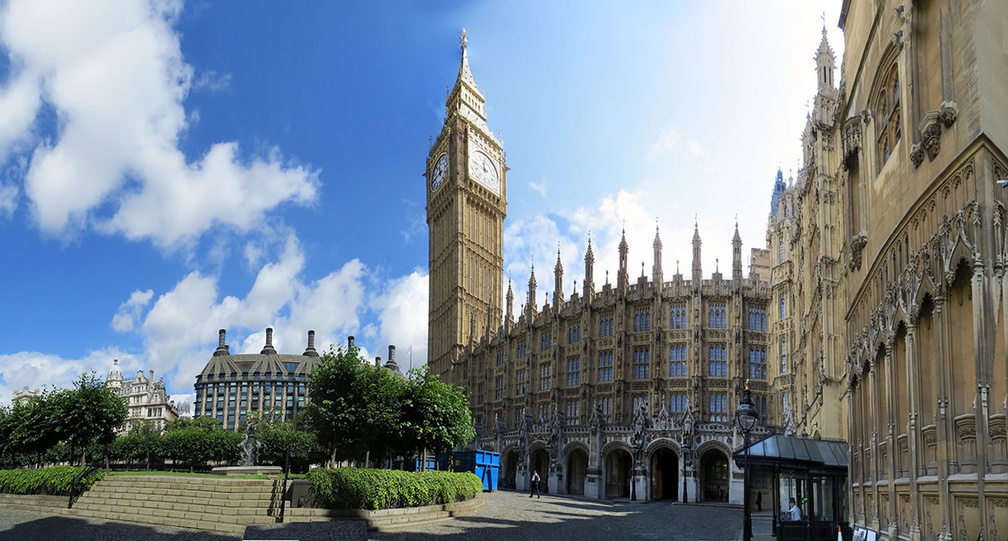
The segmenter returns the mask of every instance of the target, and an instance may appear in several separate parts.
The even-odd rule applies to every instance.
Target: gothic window
[[[552,362],[545,362],[540,365],[540,391],[549,391],[552,387]]]
[[[527,372],[525,369],[521,369],[516,371],[516,375],[515,396],[522,396],[526,393]]]
[[[673,344],[670,348],[670,372],[669,377],[686,377],[686,344]]]
[[[496,357],[496,366],[502,366],[504,361],[504,353],[502,350],[501,352],[497,352]]]
[[[679,305],[673,305],[670,310],[669,325],[671,329],[682,329],[686,328],[686,306],[683,304]]]
[[[750,347],[749,352],[749,375],[750,379],[759,380],[766,380],[766,352],[764,347]]]
[[[577,423],[580,413],[580,400],[569,400],[566,405],[566,415],[569,422]]]
[[[878,88],[873,101],[876,123],[879,164],[880,169],[884,166],[901,137],[901,97],[899,81],[898,66],[896,62],[896,56],[892,55],[881,70],[883,74],[878,83]]]
[[[754,398],[754,404],[758,412],[761,417],[765,416],[767,411],[766,408],[767,399],[763,396],[758,396]]]
[[[520,426],[525,422],[525,413],[524,408],[517,408],[515,411],[514,427],[516,428]]]
[[[709,328],[726,328],[726,308],[724,304],[713,304],[709,306]]]
[[[572,387],[580,385],[580,357],[574,357],[569,359],[567,363],[568,372],[567,383],[568,387]]]
[[[726,393],[711,393],[710,398],[710,422],[726,422],[727,418],[727,397]]]
[[[686,393],[682,392],[671,393],[669,400],[669,409],[670,413],[681,413],[686,411],[687,397]]]
[[[612,412],[612,407],[613,401],[612,397],[602,397],[599,401],[603,415],[607,417],[611,416]]]
[[[614,321],[613,314],[610,312],[599,316],[599,337],[611,337],[614,333]]]
[[[785,248],[784,235],[782,234],[779,239],[778,246],[778,264],[782,264],[785,260]]]
[[[709,347],[709,376],[714,377],[727,377],[726,370],[726,344],[714,344]]]
[[[524,342],[517,345],[516,350],[516,359],[521,359],[525,357],[527,353],[527,343]]]
[[[648,394],[640,394],[638,395],[634,395],[632,399],[633,409],[634,413],[643,409],[644,413],[648,411]]]
[[[552,348],[552,332],[545,332],[541,334],[541,351],[546,351]]]
[[[641,308],[636,308],[634,314],[633,332],[642,332],[649,331],[651,322],[650,313],[650,307],[643,307]]]
[[[786,300],[785,293],[779,293],[779,306],[780,318],[782,319],[786,318],[787,311],[786,308]]]
[[[787,374],[787,352],[786,337],[780,337],[780,352],[781,370],[781,374]]]
[[[748,311],[749,313],[749,329],[755,331],[760,331],[765,332],[766,328],[766,309],[760,308],[750,307]]]
[[[605,351],[599,353],[599,366],[598,381],[602,382],[613,381],[613,351]]]
[[[649,375],[649,362],[650,352],[649,347],[636,347],[633,352],[633,364],[632,368],[633,372],[633,379],[648,379]]]
[[[580,323],[571,323],[568,328],[568,343],[570,344],[577,343],[581,341],[581,327]]]

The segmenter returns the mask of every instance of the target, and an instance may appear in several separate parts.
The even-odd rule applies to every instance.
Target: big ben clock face
[[[447,154],[442,154],[437,160],[431,172],[430,180],[431,186],[431,191],[437,191],[447,177],[448,169],[448,159]]]
[[[481,151],[478,150],[471,153],[470,162],[470,176],[494,193],[499,195],[500,187],[500,178],[496,167],[491,158]]]

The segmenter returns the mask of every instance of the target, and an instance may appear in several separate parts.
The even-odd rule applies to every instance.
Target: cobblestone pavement
[[[741,527],[742,511],[737,507],[696,504],[683,505],[667,502],[616,502],[548,495],[535,499],[510,490],[484,494],[486,503],[471,514],[431,524],[412,526],[391,532],[367,532],[363,522],[356,521],[259,525],[249,526],[241,537],[189,529],[126,523],[4,508],[0,508],[0,540],[82,540],[231,541],[239,539],[265,539],[342,541],[387,540],[391,541],[449,539],[461,540],[558,541],[573,539],[578,541],[613,540],[729,541],[737,539]]]
[[[738,507],[693,504],[685,505],[668,502],[616,502],[548,495],[533,500],[523,493],[500,491],[483,495],[487,503],[472,514],[446,521],[389,532],[371,533],[370,540],[414,540],[453,539],[556,541],[572,539],[576,541],[654,539],[678,541],[730,541],[738,538],[742,522],[742,510]]]

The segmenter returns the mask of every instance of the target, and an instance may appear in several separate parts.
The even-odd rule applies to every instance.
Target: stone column
[[[907,325],[907,332],[905,337],[908,391],[908,409],[909,415],[907,436],[909,471],[908,476],[910,483],[910,507],[911,521],[909,534],[911,541],[921,541],[921,528],[920,519],[922,507],[920,503],[920,494],[917,484],[917,479],[922,473],[923,446],[918,419],[920,409],[920,384],[917,372],[916,338],[917,322],[917,315],[911,315]]]

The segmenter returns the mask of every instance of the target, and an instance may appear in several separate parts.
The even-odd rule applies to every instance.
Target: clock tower
[[[466,33],[463,29],[461,40],[461,61],[457,79],[447,99],[443,128],[431,147],[426,162],[427,221],[429,229],[429,298],[428,365],[432,373],[440,375],[443,381],[457,382],[452,369],[466,344],[502,324],[503,274],[503,223],[506,213],[506,165],[502,144],[491,132],[486,121],[485,101],[475,82],[468,63]]]

